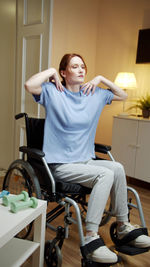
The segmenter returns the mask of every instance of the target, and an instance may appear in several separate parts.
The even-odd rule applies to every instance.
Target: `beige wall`
[[[135,64],[138,30],[142,28],[150,27],[150,0],[128,0],[124,1],[120,0],[63,0],[54,0],[53,27],[52,64],[53,66],[57,67],[63,54],[69,52],[77,52],[83,55],[88,65],[88,72],[87,79],[91,79],[94,75],[101,74],[105,76],[113,81],[117,73],[121,71],[135,72],[138,84],[137,92],[132,92],[131,96],[139,95],[145,93],[146,90],[150,90],[150,77],[149,73],[150,69],[150,64]],[[122,111],[122,103],[114,103],[110,106],[107,106],[103,111],[97,131],[96,137],[96,141],[104,143],[111,144],[113,116]]]
[[[0,168],[8,168],[8,163],[9,165],[13,158],[13,144],[14,122],[14,107],[15,75],[15,54],[16,26],[15,22],[16,18],[16,9],[15,0],[1,0],[0,3],[0,62],[0,80],[1,84],[0,89]]]
[[[146,28],[150,28],[150,0],[128,0],[124,1],[118,0],[100,0],[101,6],[99,10],[99,25],[98,44],[96,68],[97,71],[96,74],[100,73],[105,76],[114,81],[116,74],[121,71],[130,72],[134,72],[136,76],[138,86],[137,90],[128,92],[129,99],[134,96],[138,96],[145,93],[146,91],[150,91],[150,64],[135,64],[136,58],[136,51],[137,47],[138,33],[139,29]],[[112,136],[112,126],[113,120],[112,116],[117,114],[122,111],[122,103],[114,103],[109,107],[104,110],[99,123],[97,131],[96,140],[100,142],[111,144]],[[127,102],[125,107],[128,107],[129,102]]]
[[[57,68],[59,64],[60,60],[65,53],[73,52],[82,54],[90,68],[88,72],[88,78],[92,78],[95,73],[95,66],[96,68],[95,62],[97,51],[96,46],[97,48],[97,42],[98,30],[97,26],[98,22],[98,12],[99,0],[90,1],[92,0],[64,0],[60,1],[58,0],[54,0],[53,22],[52,35],[52,65]]]
[[[83,55],[88,66],[88,71],[87,80],[98,74],[101,74],[114,81],[116,74],[120,71],[131,71],[135,72],[138,84],[137,95],[141,95],[150,90],[150,64],[135,64],[137,40],[138,36],[138,30],[142,28],[150,28],[150,0],[128,0],[124,1],[120,0],[54,0],[53,20],[52,47],[51,65],[57,67],[63,54],[69,52],[76,52]],[[0,69],[1,78],[0,99],[0,167],[7,168],[13,157],[13,145],[15,93],[15,51],[16,29],[15,21],[16,17],[16,10],[15,6],[16,0],[0,0],[0,31],[1,35],[0,50],[1,54]],[[122,111],[122,103],[113,103],[112,105],[105,108],[102,114],[98,128],[96,137],[96,141],[111,144],[113,115]]]

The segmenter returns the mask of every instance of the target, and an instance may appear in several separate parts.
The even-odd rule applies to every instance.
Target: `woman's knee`
[[[121,163],[117,162],[114,162],[114,172],[118,174],[119,172],[119,174],[123,174],[124,176],[125,172],[124,167]]]
[[[112,186],[114,181],[114,172],[112,170],[105,168],[103,172],[103,173],[98,174],[96,180],[95,178],[95,183],[93,184],[98,183],[102,184],[100,183],[106,183],[108,185]]]
[[[115,162],[114,175],[114,183],[116,183],[116,182],[123,185],[126,185],[126,177],[124,168],[122,164],[118,162]]]

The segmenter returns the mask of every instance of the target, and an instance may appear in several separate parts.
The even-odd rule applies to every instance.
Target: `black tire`
[[[7,190],[12,194],[21,194],[19,193],[23,190],[27,191],[30,197],[33,196],[34,196],[40,199],[42,198],[40,186],[37,176],[36,176],[34,171],[30,164],[26,161],[24,161],[19,159],[17,160],[16,160],[10,165],[8,170],[4,178],[3,186],[3,190]]]
[[[48,267],[61,267],[62,265],[62,256],[61,251],[58,245],[57,245],[52,241],[47,241],[45,244],[45,255],[44,255],[46,263]]]
[[[25,161],[18,159],[20,160],[16,160],[10,165],[8,170],[4,178],[3,186],[3,190],[7,190],[8,191],[12,194],[16,194],[16,195],[21,193],[21,191],[27,191],[29,195],[29,197],[33,196],[39,199],[41,199],[42,198],[40,186],[37,176],[35,174],[33,169],[29,163]],[[31,223],[18,234],[17,237],[20,238],[26,239],[29,235],[31,231],[32,227],[32,223]]]
[[[117,222],[116,222],[112,223],[112,224],[110,228],[110,234],[111,238],[115,245],[116,244],[117,245],[118,244],[117,233]]]

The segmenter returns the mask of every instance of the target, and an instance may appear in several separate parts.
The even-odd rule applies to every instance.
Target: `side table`
[[[44,254],[45,234],[46,212],[47,206],[47,202],[43,200],[38,200],[38,207],[34,209],[30,208],[23,210],[19,211],[18,213],[14,213],[10,212],[9,207],[2,206],[2,199],[0,199],[0,266],[15,267],[21,266],[32,254],[32,267],[43,267],[44,263]],[[30,241],[17,238],[14,237],[25,227],[32,222],[34,220],[34,226],[33,241]]]

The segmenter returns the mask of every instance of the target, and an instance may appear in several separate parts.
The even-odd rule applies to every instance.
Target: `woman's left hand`
[[[100,77],[102,76],[96,76],[95,78],[88,82],[83,85],[82,85],[81,89],[83,89],[84,87],[83,93],[87,95],[89,95],[90,91],[91,91],[93,95],[94,93],[96,88],[100,82],[101,81]]]

